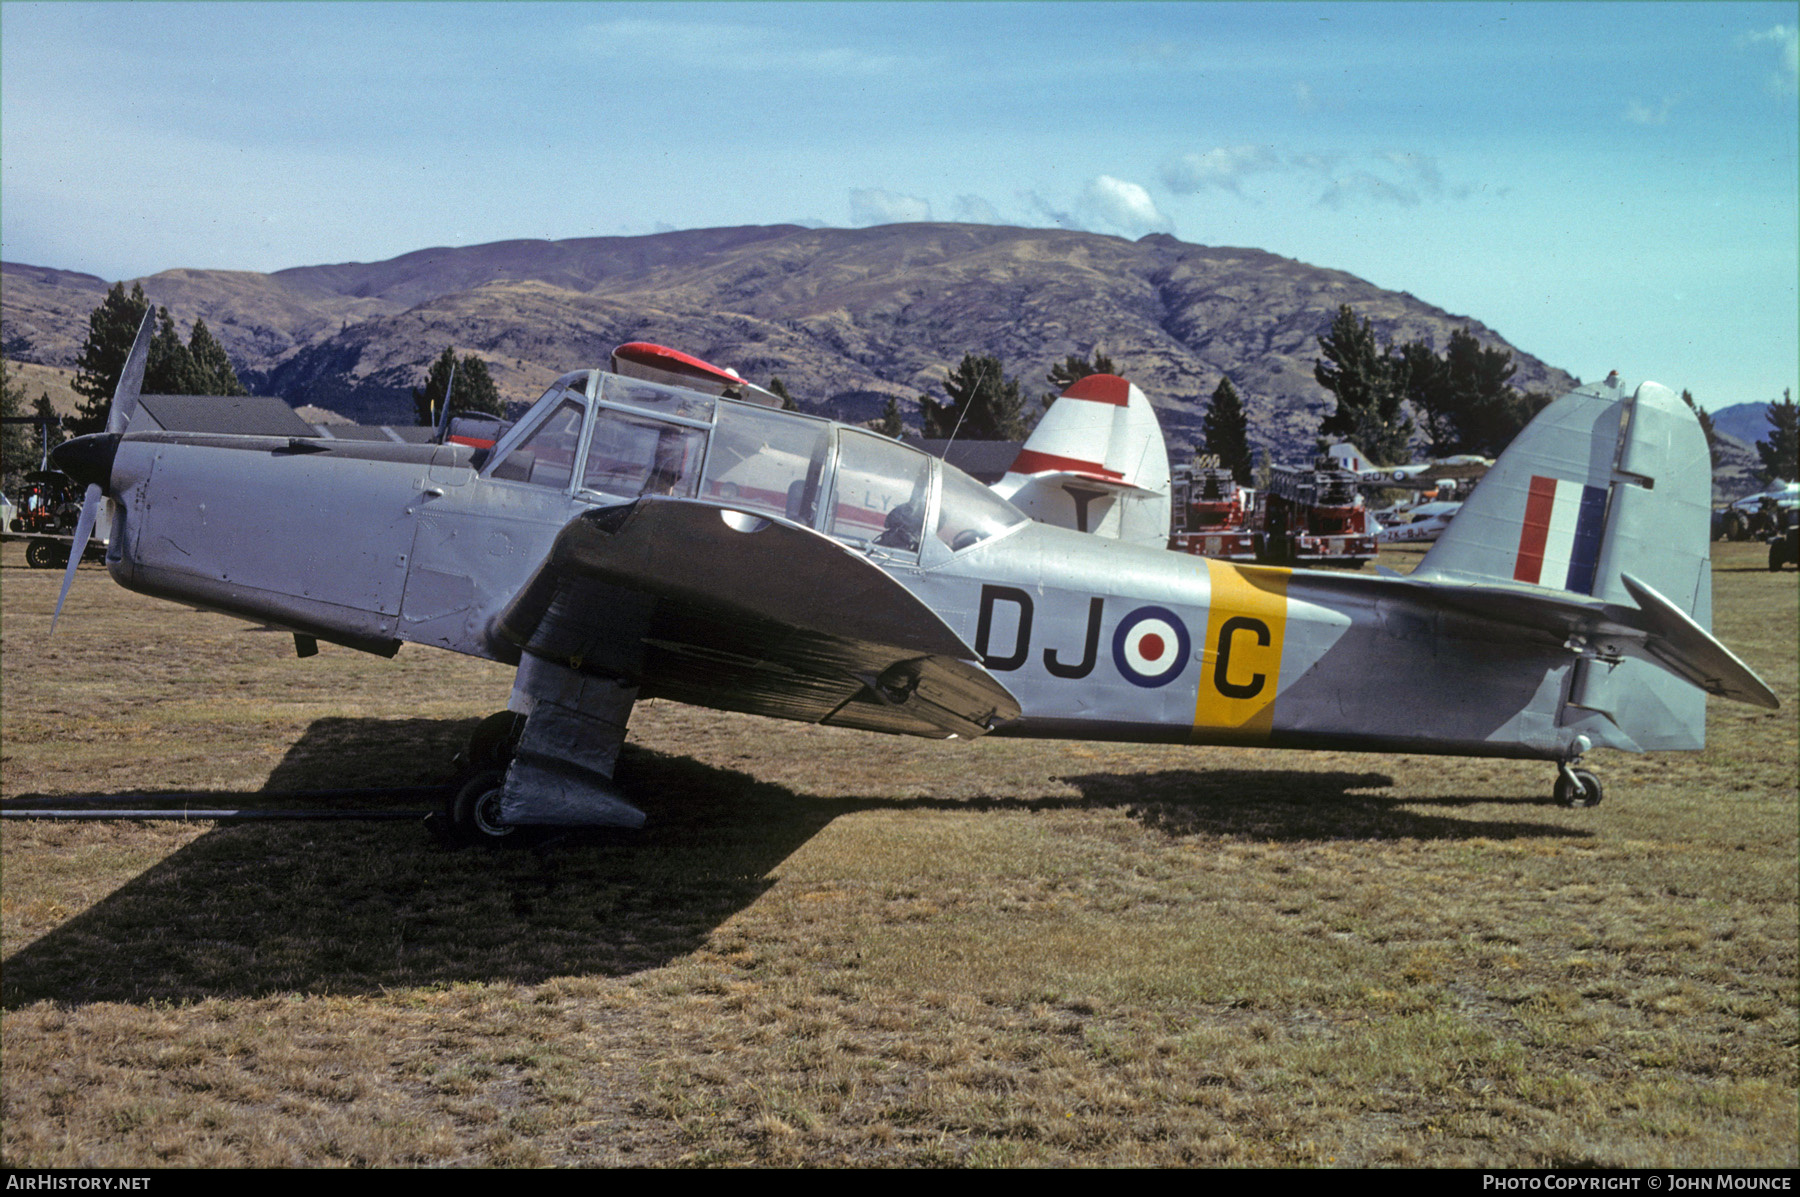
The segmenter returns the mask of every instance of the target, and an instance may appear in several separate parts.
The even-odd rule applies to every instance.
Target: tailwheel
[[[457,788],[448,803],[446,812],[454,839],[463,844],[498,844],[517,834],[520,828],[500,822],[500,810],[505,774],[503,770],[486,769],[471,773]]]
[[[1559,804],[1572,809],[1585,809],[1599,805],[1603,796],[1603,789],[1596,775],[1586,769],[1572,768],[1564,765],[1554,786],[1554,797]]]

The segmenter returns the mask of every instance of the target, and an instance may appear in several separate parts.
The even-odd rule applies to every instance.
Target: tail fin
[[[1710,618],[1710,455],[1697,420],[1673,392],[1657,383],[1645,383],[1632,393],[1602,384],[1578,389],[1553,402],[1522,431],[1467,500],[1452,526],[1420,563],[1418,576],[1516,583],[1572,592],[1627,605],[1634,600],[1620,579],[1626,572],[1663,594],[1704,625]]]
[[[1348,442],[1339,442],[1328,447],[1327,454],[1339,467],[1360,474],[1375,468],[1358,447]]]
[[[1531,422],[1489,471],[1413,575],[1419,580],[1501,585],[1583,595],[1638,612],[1653,625],[1682,623],[1645,605],[1646,589],[1682,613],[1698,632],[1711,631],[1710,527],[1711,468],[1708,447],[1696,418],[1670,389],[1647,382],[1629,394],[1619,386],[1602,384],[1580,388],[1555,401]],[[1561,722],[1568,726],[1597,713],[1645,749],[1698,747],[1704,744],[1704,693],[1689,683],[1693,670],[1671,672],[1646,659],[1581,659],[1572,677]],[[1653,647],[1691,657],[1681,636],[1658,634]],[[1708,634],[1693,641],[1717,646]]]
[[[1075,381],[1047,411],[1007,473],[993,489],[1039,521],[1134,543],[1166,545],[1170,526],[1170,473],[1166,444],[1153,408],[1138,387],[1115,375],[1094,374]]]

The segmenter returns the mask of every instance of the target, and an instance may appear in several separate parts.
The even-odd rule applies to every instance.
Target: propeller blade
[[[129,353],[114,394],[106,426],[106,433],[123,434],[137,409],[155,323],[155,310],[152,306],[146,312]],[[103,486],[97,482],[90,482],[86,489],[50,631],[53,635],[93,529],[103,497]],[[115,448],[118,437],[111,438]]]
[[[70,554],[49,634],[54,635],[57,622],[73,583],[77,569],[83,556],[95,522],[102,495],[101,486],[91,483],[86,489],[83,504],[75,531]]]
[[[123,433],[138,407],[150,344],[154,334],[155,311],[154,307],[147,310],[129,353],[114,394],[105,431]]]
[[[453,359],[448,381],[444,395],[435,433],[436,443],[443,444],[450,416],[453,389],[456,367],[456,363]]]

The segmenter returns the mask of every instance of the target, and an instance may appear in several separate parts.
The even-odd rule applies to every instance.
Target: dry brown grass
[[[18,362],[8,359],[6,365],[10,381],[24,390],[28,403],[34,403],[40,395],[48,395],[54,410],[60,415],[74,415],[85,398],[72,389],[77,370],[69,367],[50,366],[27,362]],[[34,438],[39,434],[34,429],[32,434]]]
[[[1764,572],[1754,545],[1718,548],[1718,629],[1782,694],[1780,713],[1714,703],[1706,753],[1643,758],[1596,754],[1608,801],[1580,813],[1549,805],[1547,766],[1501,762],[1003,741],[935,745],[645,703],[622,767],[653,819],[638,835],[570,839],[541,852],[446,851],[411,824],[3,824],[3,1154],[6,1165],[807,1164],[1796,1165],[1796,576]],[[505,702],[507,670],[410,648],[391,663],[332,649],[296,662],[287,638],[131,596],[86,570],[54,644],[41,639],[57,586],[7,548],[1,563],[5,796],[197,789],[255,801],[259,790],[441,781],[447,755],[477,717]]]

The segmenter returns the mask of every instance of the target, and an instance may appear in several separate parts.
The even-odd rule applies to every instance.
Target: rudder
[[[1625,572],[1654,587],[1705,626],[1710,625],[1710,454],[1696,418],[1668,387],[1646,382],[1631,393],[1603,384],[1580,388],[1553,402],[1525,428],[1482,480],[1445,534],[1424,558],[1414,576],[1449,580],[1516,583],[1588,595],[1608,602],[1635,605],[1619,576]]]
[[[1604,384],[1580,388],[1558,399],[1537,416],[1499,458],[1413,576],[1423,580],[1514,585],[1574,593],[1629,608],[1639,606],[1621,576],[1646,584],[1709,631],[1711,623],[1710,532],[1711,465],[1708,447],[1696,417],[1670,388],[1646,382],[1632,392]],[[1559,722],[1572,727],[1601,715],[1643,749],[1696,748],[1704,744],[1704,694],[1688,682],[1642,658],[1608,661],[1587,657],[1576,662]]]

